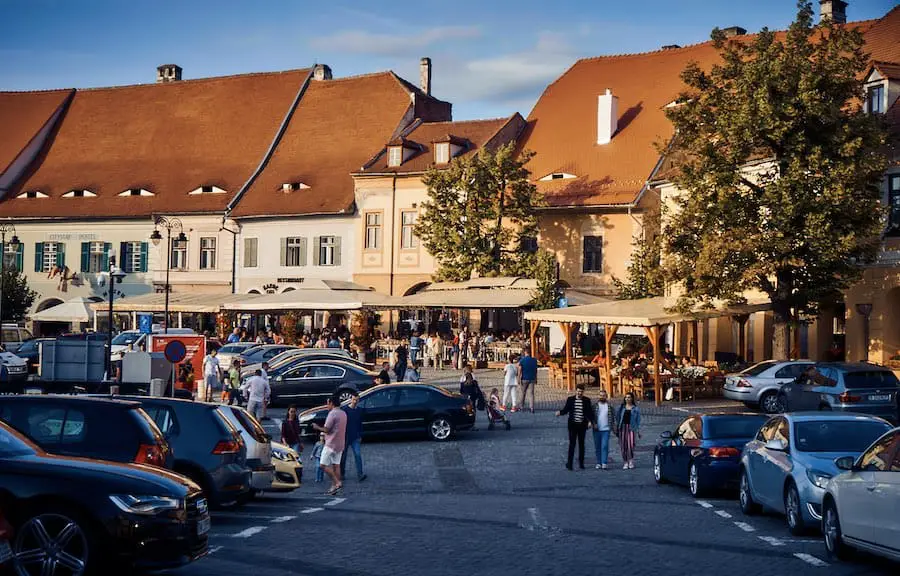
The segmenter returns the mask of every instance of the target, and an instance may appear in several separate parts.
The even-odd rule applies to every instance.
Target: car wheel
[[[689,487],[691,495],[696,498],[703,496],[705,492],[701,479],[698,468],[695,462],[691,462],[689,470]]]
[[[354,395],[352,391],[345,389],[341,389],[338,394],[339,402],[342,404],[350,400],[350,398]]]
[[[668,482],[663,475],[662,470],[661,460],[658,454],[654,454],[653,469],[654,478],[657,484],[664,484]]]
[[[92,534],[84,521],[67,512],[52,512],[48,511],[31,516],[18,527],[13,548],[13,566],[18,576],[31,576],[61,573],[56,570],[62,568],[62,573],[73,576],[81,576],[87,573],[89,567],[93,567],[92,554],[94,550]]]
[[[770,391],[763,394],[760,398],[759,405],[761,410],[766,414],[777,414],[783,411],[782,405],[778,393],[775,391]]]
[[[785,514],[789,530],[792,535],[797,536],[804,534],[805,528],[802,516],[801,502],[798,491],[795,484],[790,483],[785,492],[784,499],[784,504]]]
[[[829,557],[844,560],[849,558],[851,549],[844,544],[836,505],[833,500],[829,498],[825,502],[823,508],[823,534],[827,553]]]
[[[790,412],[789,404],[786,395],[778,392],[777,398],[779,413]]]
[[[753,499],[748,476],[746,470],[742,468],[740,474],[740,479],[739,500],[742,513],[746,515],[756,515],[760,510],[760,506]]]
[[[452,426],[446,418],[442,416],[438,416],[431,421],[428,427],[429,435],[433,440],[442,442],[449,440],[452,435]]]

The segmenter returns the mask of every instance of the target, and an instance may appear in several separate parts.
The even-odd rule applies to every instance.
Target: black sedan
[[[50,338],[33,338],[22,343],[15,353],[15,355],[26,360],[29,374],[36,374],[39,363],[40,353],[40,347],[43,342],[54,340]]]
[[[260,345],[247,349],[240,353],[240,359],[243,365],[253,364],[268,361],[287,350],[296,349],[296,346],[270,344],[268,345]]]
[[[134,569],[162,569],[182,566],[207,554],[210,522],[206,503],[199,486],[184,477],[160,468],[49,455],[8,426],[0,422],[0,509],[14,527],[13,563],[19,575],[106,573],[129,574]]]
[[[354,391],[361,392],[372,387],[377,374],[359,366],[355,363],[337,359],[324,359],[305,362],[294,365],[279,374],[270,374],[271,396],[271,404],[276,405],[295,404],[301,406],[315,406],[324,403],[328,397],[336,393],[340,396],[341,401],[347,400]]]
[[[475,411],[469,399],[436,386],[427,384],[386,384],[371,389],[360,395],[359,405],[363,410],[363,439],[395,435],[427,433],[430,438],[436,441],[448,441],[455,432],[471,429],[475,421]],[[312,436],[316,434],[312,426],[313,422],[323,426],[329,410],[323,406],[303,412],[300,416],[301,434]]]
[[[744,445],[754,438],[758,430],[768,419],[768,415],[756,414],[699,414],[687,418],[672,432],[663,432],[654,450],[653,472],[657,483],[671,482],[688,486],[693,497],[699,497],[711,491],[736,487],[738,482],[740,459]]]

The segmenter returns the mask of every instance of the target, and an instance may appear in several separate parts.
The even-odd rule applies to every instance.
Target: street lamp
[[[0,225],[0,347],[3,343],[2,316],[3,285],[6,256],[5,247],[7,233],[12,234],[9,244],[13,247],[18,247],[20,242],[16,234],[14,225],[10,222],[2,222]]]
[[[155,227],[150,238],[154,246],[158,246],[162,239],[160,228],[164,228],[167,232],[166,239],[166,249],[167,253],[166,264],[165,296],[164,313],[164,333],[167,333],[169,320],[169,295],[170,289],[169,276],[171,265],[172,239],[172,231],[177,229],[178,233],[176,240],[178,242],[184,242],[188,239],[183,231],[182,222],[176,218],[167,218],[163,216],[156,216],[154,223]]]
[[[108,331],[107,342],[106,365],[107,380],[112,380],[112,342],[114,326],[113,317],[113,301],[115,293],[115,284],[121,284],[126,274],[115,265],[115,255],[109,255],[109,268],[107,273],[109,277],[108,286],[108,293],[109,297],[108,304]]]

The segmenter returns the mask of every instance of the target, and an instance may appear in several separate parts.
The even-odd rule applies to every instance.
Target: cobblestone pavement
[[[547,409],[536,412],[512,414],[512,430],[486,431],[482,418],[478,431],[462,433],[448,443],[437,443],[417,438],[363,444],[367,480],[359,484],[353,472],[340,499],[322,496],[326,485],[313,483],[314,469],[307,461],[303,487],[288,496],[265,496],[243,507],[213,514],[211,555],[177,574],[235,576],[333,575],[337,576],[458,575],[650,574],[663,576],[706,575],[800,576],[825,574],[829,576],[897,574],[896,566],[864,555],[851,564],[827,560],[819,534],[791,538],[782,518],[767,515],[744,518],[733,496],[694,500],[683,487],[654,484],[651,470],[652,444],[661,431],[672,429],[684,412],[648,414],[638,447],[636,470],[622,470],[617,445],[613,442],[614,465],[609,471],[594,470],[593,445],[588,439],[587,470],[565,471],[566,423]],[[273,410],[266,427],[274,434],[284,410]],[[543,407],[552,407],[560,398],[544,393]],[[477,374],[483,385],[497,376]]]

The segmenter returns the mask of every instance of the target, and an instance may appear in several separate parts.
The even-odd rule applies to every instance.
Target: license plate
[[[209,532],[211,523],[209,515],[199,519],[197,525],[197,535],[202,536]]]
[[[1,564],[11,559],[13,555],[12,552],[11,547],[8,541],[2,540],[4,541],[0,541],[0,564]]]
[[[208,512],[208,504],[206,499],[201,498],[197,501],[196,506],[198,514],[203,515]]]
[[[877,402],[884,401],[890,401],[892,395],[888,394],[886,395],[871,395],[868,397],[869,401]]]

